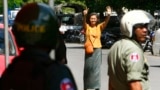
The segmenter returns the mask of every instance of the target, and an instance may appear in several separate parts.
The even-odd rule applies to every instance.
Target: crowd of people
[[[22,7],[22,8],[18,13],[15,19],[12,27],[12,31],[15,37],[16,42],[18,45],[18,47],[23,47],[24,49],[20,54],[20,55],[14,58],[12,63],[8,66],[2,75],[0,82],[0,90],[78,90],[73,74],[70,70],[65,64],[67,64],[66,51],[66,47],[62,37],[59,31],[60,24],[54,10],[45,4],[39,3],[29,3]],[[148,80],[149,70],[147,60],[144,56],[144,53],[142,49],[141,44],[145,41],[148,34],[148,25],[154,25],[154,19],[151,14],[145,11],[141,10],[132,10],[128,12],[121,18],[120,27],[122,35],[121,39],[116,42],[111,48],[107,57],[108,65],[108,73],[109,81],[108,90],[150,90],[149,79]],[[100,90],[101,86],[101,76],[102,50],[101,51],[102,46],[100,41],[101,33],[108,23],[112,10],[110,6],[106,6],[106,17],[103,22],[99,22],[99,17],[97,13],[93,12],[88,15],[89,8],[86,8],[83,12],[83,25],[85,36],[85,42],[89,42],[92,44],[93,52],[89,54],[85,52],[84,59],[84,73],[83,77],[84,85],[84,90]],[[51,50],[55,50],[55,60],[51,59],[49,54]]]

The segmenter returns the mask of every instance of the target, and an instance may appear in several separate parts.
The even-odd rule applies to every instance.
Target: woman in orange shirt
[[[110,17],[111,12],[111,8],[112,7],[108,6],[106,8],[106,13],[107,15],[104,21],[100,23],[99,22],[99,18],[98,14],[94,12],[90,14],[88,18],[89,20],[87,21],[89,21],[87,24],[86,18],[89,9],[85,9],[83,12],[84,17],[83,18],[83,27],[85,31],[85,38],[86,42],[90,40],[93,46],[94,50],[95,51],[91,54],[89,54],[85,53],[85,57],[84,72],[84,78],[83,76],[84,82],[84,90],[91,89],[99,90],[101,85],[100,82],[100,78],[101,78],[100,74],[101,70],[102,54],[101,46],[102,48],[101,41],[101,35],[102,29],[103,31],[105,27],[106,27]]]

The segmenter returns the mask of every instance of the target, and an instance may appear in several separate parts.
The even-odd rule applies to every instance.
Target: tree
[[[160,9],[160,0],[153,0],[155,1],[151,0],[85,0],[86,4],[86,6],[90,8],[91,11],[100,12],[102,12],[104,10],[105,6],[110,5],[113,9],[114,10],[118,12],[120,12],[123,6],[124,7],[125,7],[129,9],[137,9],[150,10],[152,14],[154,10]]]
[[[91,9],[90,10],[92,13],[92,11],[97,12],[103,12],[105,10],[105,6],[109,5],[116,11],[120,12],[123,6],[124,7],[125,7],[129,9],[139,9],[150,10],[152,12],[155,10],[160,9],[160,0],[54,0],[55,2],[55,4],[68,3],[73,3],[82,5],[85,6],[86,6]],[[21,6],[23,4],[31,2],[41,2],[48,3],[48,0],[8,0],[8,5],[9,9],[13,9],[13,8]],[[3,9],[3,0],[0,0],[0,13],[2,13]]]
[[[8,9],[13,9],[17,7],[21,6],[21,2],[23,1],[19,0],[8,0]],[[0,12],[2,15],[3,11],[3,0],[0,0]]]

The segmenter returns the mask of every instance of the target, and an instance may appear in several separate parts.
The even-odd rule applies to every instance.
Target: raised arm
[[[106,6],[106,16],[103,22],[102,21],[101,30],[102,30],[106,27],[109,21],[112,10],[110,6]]]
[[[86,8],[83,12],[83,27],[85,31],[87,26],[87,21],[86,21],[89,8]]]
[[[133,82],[129,82],[129,84],[130,90],[142,90],[142,86],[140,82],[141,81],[131,81]]]

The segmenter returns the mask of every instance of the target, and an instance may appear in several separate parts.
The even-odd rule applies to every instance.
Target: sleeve
[[[69,68],[67,66],[66,69],[68,73],[68,77],[71,81],[72,85],[71,83],[72,89],[70,90],[77,90],[77,86],[73,75]]]
[[[142,76],[143,67],[144,63],[144,56],[142,51],[141,50],[137,50],[137,48],[133,48],[129,50],[128,50],[124,58],[125,58],[125,60],[124,64],[123,64],[126,70],[125,69],[127,76],[127,80],[130,81],[137,80],[141,80]]]
[[[77,90],[76,82],[75,81],[73,75],[70,70],[67,66],[55,63],[54,66],[51,67],[47,74],[47,80],[48,82],[46,83],[47,89],[45,90]]]

